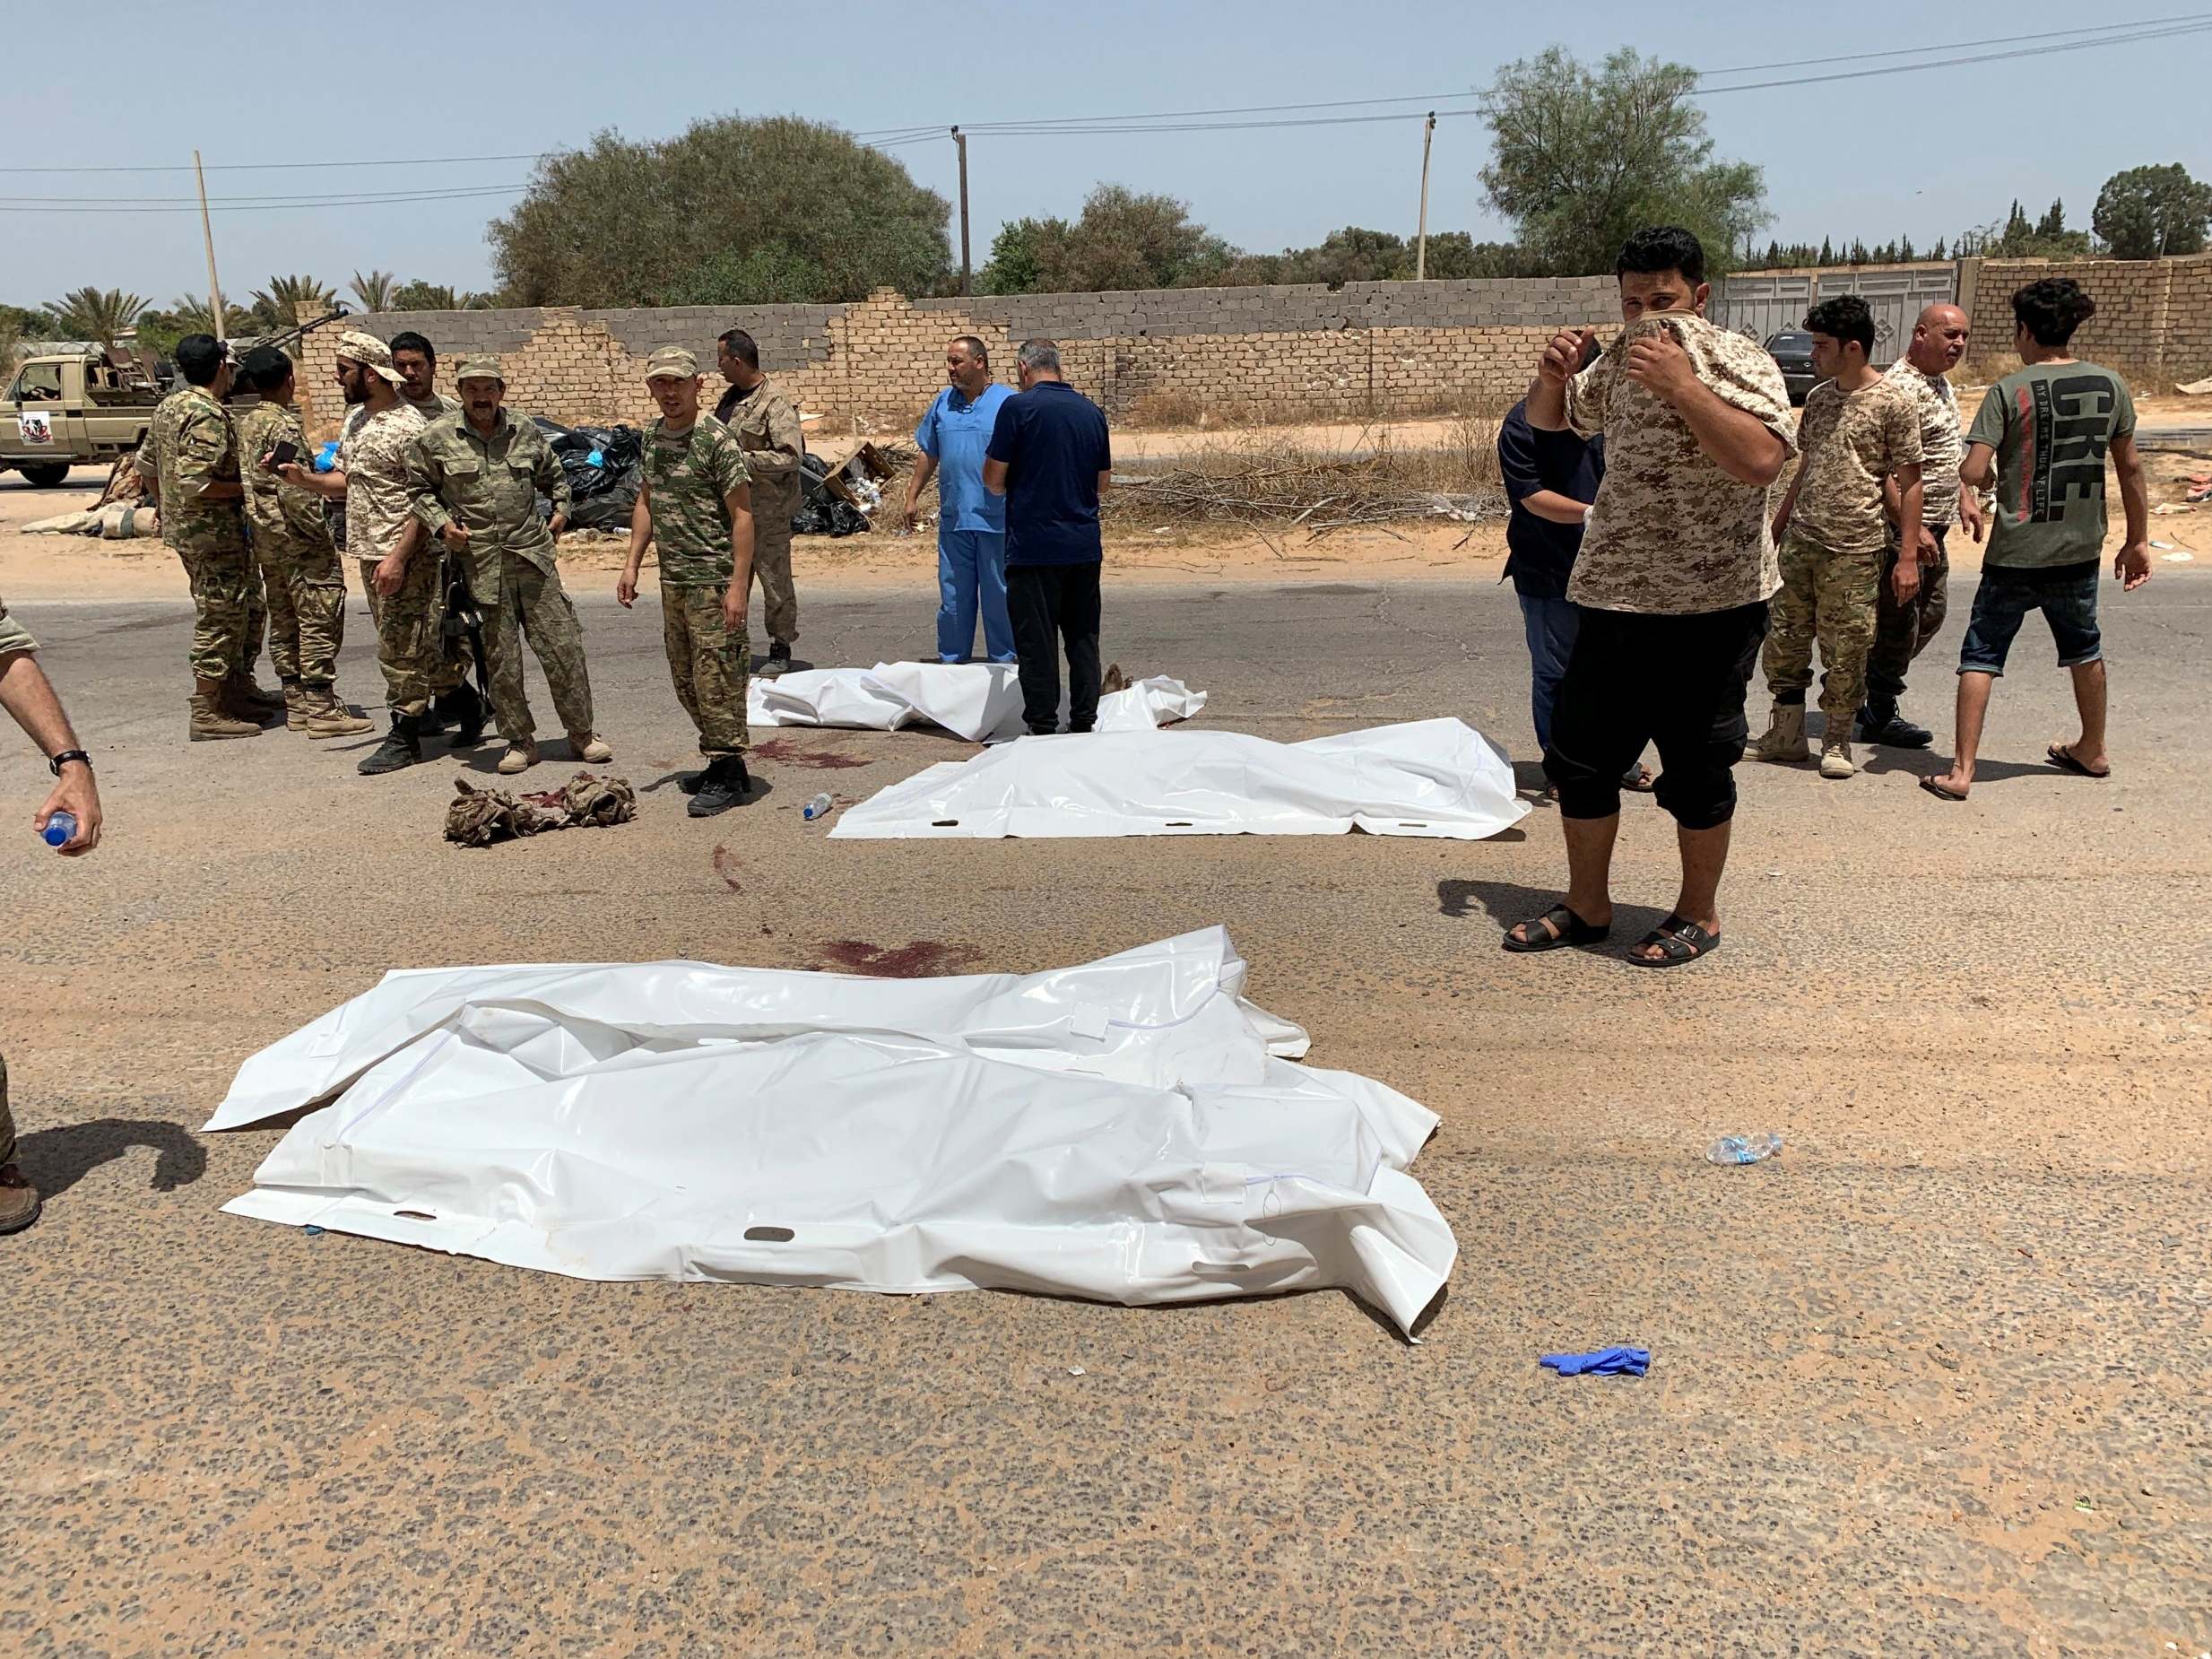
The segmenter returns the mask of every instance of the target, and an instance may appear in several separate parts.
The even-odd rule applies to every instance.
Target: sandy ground
[[[10,1574],[0,1650],[20,1655],[1750,1653],[2194,1654],[2212,1646],[2211,1237],[2212,863],[2200,762],[2212,581],[2179,567],[2105,611],[2116,687],[2112,782],[2063,777],[2041,755],[2068,728],[2064,684],[2032,624],[2000,690],[1980,787],[1959,807],[1913,789],[1927,758],[1883,754],[1852,782],[1747,766],[1722,953],[1687,972],[1640,973],[1608,952],[1505,956],[1501,929],[1548,903],[1562,866],[1549,812],[1495,840],[829,843],[798,808],[820,786],[854,799],[963,748],[931,734],[796,734],[759,747],[760,798],[708,824],[684,819],[670,776],[690,758],[648,600],[627,615],[578,580],[603,725],[642,800],[638,823],[466,853],[438,839],[453,777],[490,768],[497,749],[368,781],[352,744],[183,742],[187,609],[163,559],[132,562],[136,594],[6,594],[39,635],[103,771],[110,838],[94,859],[65,864],[22,836],[0,878],[11,920],[0,1003],[26,1164],[52,1196],[38,1228],[1,1243],[0,1490]],[[1314,1031],[1314,1060],[1384,1078],[1444,1115],[1417,1169],[1463,1247],[1448,1300],[1414,1348],[1336,1293],[1150,1312],[989,1293],[903,1300],[806,1290],[580,1283],[220,1216],[276,1135],[195,1134],[243,1056],[402,964],[676,956],[808,967],[908,951],[957,966],[1028,971],[1219,921],[1253,965],[1253,995]],[[1418,579],[1367,566],[1288,579],[1136,578],[1118,558],[1108,582],[1108,656],[1210,690],[1208,724],[1290,738],[1449,712],[1528,754],[1524,655],[1495,565]],[[898,582],[824,579],[834,548],[802,562],[803,657],[861,664],[926,647],[933,601],[919,543]],[[1649,801],[1631,802],[1621,836],[1618,937],[1634,938],[1672,896],[1672,837]],[[1644,1383],[1553,1379],[1535,1357],[1623,1341],[1655,1352]],[[1704,1163],[1713,1135],[1775,1128],[1788,1151],[1749,1170]],[[1921,670],[1911,706],[1940,725],[1956,621]],[[0,788],[26,817],[45,776],[19,744],[0,749]],[[376,685],[357,599],[341,683],[358,700]]]

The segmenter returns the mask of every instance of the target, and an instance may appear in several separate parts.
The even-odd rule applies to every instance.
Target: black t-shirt
[[[1603,438],[1584,439],[1570,430],[1540,431],[1528,423],[1524,401],[1514,405],[1502,423],[1496,445],[1503,482],[1512,508],[1507,529],[1508,558],[1505,573],[1513,578],[1517,594],[1531,598],[1563,598],[1584,534],[1582,525],[1559,524],[1533,513],[1523,504],[1526,497],[1540,491],[1552,491],[1587,504],[1594,500],[1604,474]]]
[[[1075,565],[1102,561],[1097,478],[1112,467],[1106,419],[1092,402],[1064,382],[1046,381],[1004,401],[998,413],[985,457],[1007,465],[1006,566]]]

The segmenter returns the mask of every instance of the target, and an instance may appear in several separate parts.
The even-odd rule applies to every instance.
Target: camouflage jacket
[[[803,433],[796,409],[765,377],[747,394],[732,385],[716,407],[716,417],[727,427],[744,452],[751,476],[757,524],[786,521],[800,509],[801,499],[800,461],[806,452]]]
[[[1696,615],[1765,601],[1781,586],[1778,562],[1771,529],[1769,486],[1739,483],[1705,456],[1680,413],[1625,374],[1630,343],[1661,330],[1673,333],[1690,360],[1699,380],[1722,402],[1755,415],[1794,456],[1799,444],[1781,369],[1758,343],[1687,313],[1655,313],[1627,325],[1597,360],[1566,384],[1567,424],[1581,436],[1605,438],[1607,467],[1571,577],[1566,597],[1591,608],[1641,613]]]
[[[265,465],[269,455],[280,443],[294,444],[305,465],[309,450],[297,411],[280,404],[263,402],[242,412],[235,419],[241,473],[246,485],[245,510],[259,547],[270,543],[305,543],[319,553],[331,551],[331,540],[321,499],[297,486],[282,481]]]
[[[403,401],[376,415],[349,420],[339,450],[337,467],[346,474],[346,540],[349,553],[359,559],[380,560],[393,553],[412,515],[407,471],[407,452],[424,427],[422,417]]]
[[[687,433],[666,436],[664,419],[654,421],[645,445],[644,471],[653,539],[658,549],[661,580],[664,586],[726,586],[733,575],[732,522],[725,498],[751,482],[747,458],[726,428],[712,416],[702,414]]]
[[[465,554],[471,588],[480,604],[497,604],[503,590],[504,559],[511,554],[550,574],[555,568],[555,548],[547,523],[536,515],[536,496],[547,496],[555,513],[566,515],[571,493],[563,470],[540,428],[502,406],[490,439],[481,436],[459,411],[433,421],[416,436],[406,452],[411,510],[435,539],[448,524],[457,523],[470,535]]]
[[[426,423],[461,411],[462,405],[456,398],[450,398],[433,391],[428,397],[417,402],[402,390],[400,394],[401,403],[422,416]]]
[[[1921,424],[1922,455],[1922,519],[1926,525],[1942,527],[1957,519],[1962,489],[1959,469],[1963,456],[1963,439],[1955,391],[1946,375],[1929,375],[1917,369],[1908,358],[1900,357],[1887,371],[1887,378],[1903,387],[1913,397]]]
[[[236,499],[209,503],[199,499],[203,487],[240,481],[237,439],[230,415],[204,387],[185,386],[169,395],[157,406],[139,456],[138,470],[158,487],[162,541],[177,552],[243,552],[247,544],[243,503]]]

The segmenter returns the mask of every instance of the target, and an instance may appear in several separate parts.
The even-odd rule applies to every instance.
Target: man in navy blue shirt
[[[947,352],[949,387],[934,400],[914,435],[922,457],[911,478],[901,517],[902,529],[912,529],[920,492],[934,474],[938,481],[940,508],[938,534],[941,604],[936,624],[939,660],[954,664],[968,659],[979,613],[990,660],[1004,664],[1016,661],[1007,604],[1004,499],[983,488],[982,468],[1000,407],[1015,394],[992,379],[986,347],[979,338],[966,334],[950,341]]]
[[[1111,456],[1106,421],[1097,406],[1063,381],[1056,343],[1032,338],[1019,352],[1020,392],[1000,407],[982,473],[985,490],[1006,499],[1008,598],[1028,730],[1047,735],[1058,728],[1060,642],[1064,639],[1069,670],[1071,732],[1090,732],[1095,723],[1099,693],[1100,579],[1103,554],[1098,514],[1100,498],[1110,483]]]
[[[1528,421],[1524,399],[1504,417],[1496,445],[1504,487],[1511,506],[1505,574],[1514,585],[1531,664],[1531,716],[1540,751],[1548,748],[1554,698],[1578,632],[1580,610],[1566,597],[1567,583],[1583,536],[1583,519],[1604,476],[1603,439],[1584,439],[1571,431],[1536,430]],[[1631,789],[1649,790],[1649,772],[1639,764],[1622,781]]]

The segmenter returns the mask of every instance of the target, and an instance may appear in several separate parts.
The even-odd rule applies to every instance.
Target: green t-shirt
[[[660,578],[664,586],[727,585],[733,573],[732,525],[725,498],[750,482],[750,472],[736,439],[718,420],[703,413],[685,434],[665,434],[664,420],[654,422],[645,445],[645,471],[654,540],[659,550]]]
[[[2129,389],[2118,375],[2089,362],[2034,364],[2000,380],[1988,390],[1966,439],[1969,444],[1987,445],[1996,451],[1995,510],[1985,565],[2052,568],[2099,561],[2106,531],[2106,452],[2112,439],[2132,435],[2137,421]]]

